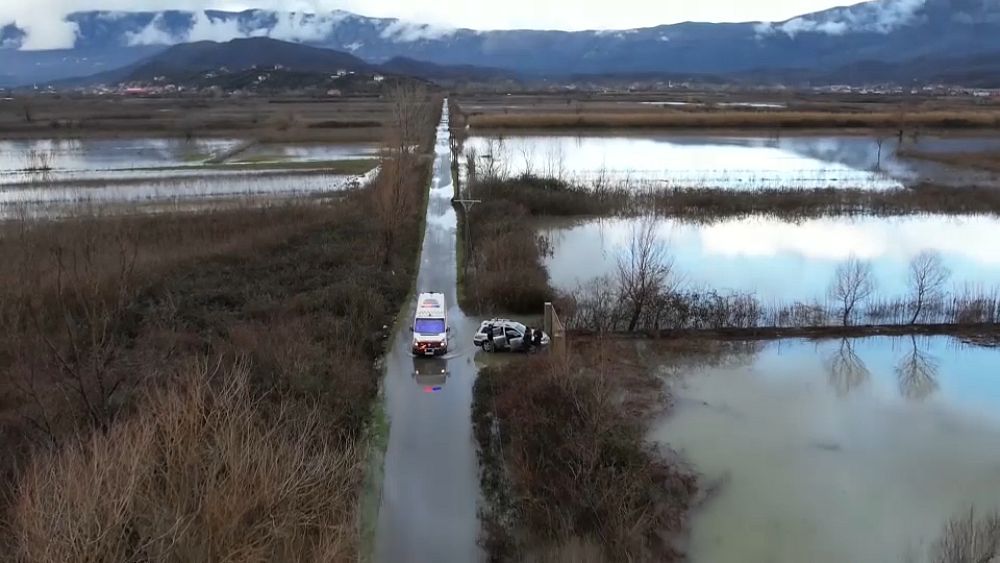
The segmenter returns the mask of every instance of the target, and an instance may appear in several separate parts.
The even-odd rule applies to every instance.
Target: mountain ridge
[[[166,44],[211,39],[263,36],[346,52],[378,64],[400,56],[436,65],[468,65],[508,70],[536,76],[623,73],[724,74],[743,73],[762,68],[807,68],[822,72],[865,61],[899,62],[918,57],[963,57],[1000,51],[1000,0],[876,0],[804,15],[781,22],[709,23],[690,22],[623,30],[594,31],[501,30],[485,31],[435,26],[389,18],[372,18],[341,11],[316,14],[254,10],[239,11],[77,12],[67,17],[79,30],[75,47],[46,57],[46,53],[15,50],[24,32],[6,27],[0,33],[0,64],[25,82],[65,77],[67,72],[89,65],[95,72],[132,63],[166,48]]]

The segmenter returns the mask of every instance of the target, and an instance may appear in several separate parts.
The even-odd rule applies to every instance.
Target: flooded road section
[[[974,506],[978,515],[1000,507],[1000,349],[967,346],[947,337],[895,339],[880,337],[845,341],[789,341],[751,345],[711,365],[703,363],[672,367],[668,378],[675,401],[672,413],[653,430],[652,438],[673,448],[717,490],[694,515],[688,555],[693,563],[731,561],[760,563],[812,561],[816,563],[922,561],[948,519]]]
[[[456,252],[457,217],[450,201],[454,194],[450,164],[448,110],[446,105],[437,133],[436,154],[416,292],[444,292],[449,315],[451,351],[439,359],[415,358],[411,353],[411,324],[415,304],[403,312],[387,362],[385,381],[386,408],[390,427],[384,469],[384,479],[376,535],[375,561],[388,563],[423,562],[473,562],[482,558],[477,543],[479,529],[477,506],[479,495],[476,449],[471,423],[472,388],[477,372],[471,339],[479,322],[466,316],[457,305]]]
[[[1000,285],[1000,219],[982,216],[919,215],[894,218],[862,217],[835,217],[792,222],[764,217],[729,219],[706,225],[665,218],[656,219],[656,236],[673,262],[674,272],[686,288],[754,293],[763,303],[824,301],[838,266],[853,256],[871,263],[876,289],[879,296],[896,297],[908,292],[909,262],[924,251],[937,252],[950,272],[947,289],[953,293],[990,290]],[[554,287],[569,292],[601,276],[616,275],[618,258],[641,223],[641,219],[598,219],[581,221],[546,219],[538,230],[549,242],[549,251],[544,260]]]
[[[902,144],[894,137],[877,141],[874,137],[828,136],[755,137],[685,135],[681,134],[616,135],[566,134],[553,135],[475,136],[466,140],[466,154],[473,150],[481,168],[492,167],[513,176],[527,172],[582,183],[629,181],[634,184],[658,187],[717,188],[734,190],[844,188],[880,190],[899,188],[926,180],[953,186],[974,183],[1000,184],[997,173],[951,168],[943,165],[905,158],[899,155],[901,149],[935,152],[956,152],[994,150],[1000,147],[1000,139],[990,137],[967,139],[924,137],[917,140],[904,139]]]

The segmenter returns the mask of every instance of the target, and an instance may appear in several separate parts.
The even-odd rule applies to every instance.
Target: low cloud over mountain
[[[340,11],[317,12],[252,10],[246,11],[80,12],[69,15],[61,28],[40,33],[30,18],[0,28],[0,62],[11,80],[41,81],[106,70],[134,62],[173,44],[204,40],[225,41],[233,38],[266,37],[349,52],[376,64],[401,56],[437,64],[479,66],[509,69],[524,73],[556,75],[610,73],[744,73],[757,69],[787,69],[830,70],[863,61],[893,63],[919,57],[960,57],[1000,51],[1000,0],[878,0],[810,14],[777,23],[686,23],[617,31],[556,31],[516,30],[482,31],[450,28],[389,18],[371,18]],[[32,51],[42,45],[68,47],[58,52]]]

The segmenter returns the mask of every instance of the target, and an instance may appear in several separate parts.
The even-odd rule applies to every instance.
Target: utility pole
[[[464,220],[465,242],[465,263],[463,267],[467,275],[468,265],[470,261],[472,248],[471,247],[471,243],[472,239],[471,234],[470,210],[475,204],[482,203],[482,200],[474,199],[455,199],[454,202],[462,205],[465,221]]]

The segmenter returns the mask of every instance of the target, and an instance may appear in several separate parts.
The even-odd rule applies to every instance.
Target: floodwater
[[[120,139],[14,140],[0,141],[0,173],[5,175],[13,171],[34,168],[43,163],[51,167],[53,172],[68,171],[94,171],[195,165],[237,146],[240,141],[235,139],[198,139],[194,140],[159,138],[139,138],[135,139]]]
[[[600,180],[666,187],[693,187],[741,190],[780,189],[850,188],[880,190],[898,188],[932,180],[949,186],[975,182],[997,184],[1000,180],[995,173],[963,169],[960,173],[947,166],[898,156],[900,144],[895,137],[883,140],[880,156],[875,138],[856,136],[804,136],[782,137],[716,136],[673,134],[625,135],[521,135],[497,137],[470,137],[466,143],[466,154],[472,148],[480,158],[479,170],[492,166],[505,174],[518,175],[526,172],[584,183],[593,183]],[[1000,138],[947,138],[923,137],[916,140],[904,139],[903,148],[931,152],[983,151],[1000,148]]]
[[[675,402],[670,415],[650,432],[653,439],[674,449],[717,491],[693,515],[688,555],[693,563],[731,561],[751,563],[814,563],[920,561],[949,518],[974,506],[980,514],[1000,507],[1000,349],[967,346],[947,337],[917,339],[878,337],[847,341],[792,341],[757,344],[758,350],[738,352],[719,365],[685,365],[668,376]]]
[[[416,292],[444,292],[447,305],[451,344],[447,355],[438,359],[415,358],[411,352],[413,304],[402,312],[386,362],[384,385],[389,433],[375,543],[375,561],[390,563],[423,562],[469,563],[484,559],[477,543],[479,529],[477,506],[479,498],[478,469],[471,417],[472,388],[477,374],[472,337],[480,321],[466,316],[457,304],[456,213],[450,201],[454,194],[450,163],[448,111],[446,104],[437,132],[436,155]]]
[[[297,163],[306,162],[317,162],[373,158],[377,156],[378,150],[377,145],[368,143],[334,144],[255,144],[226,162],[244,163],[249,162],[293,162]]]
[[[81,214],[91,214],[103,204],[121,209],[130,204],[160,210],[162,202],[203,201],[210,207],[216,206],[219,198],[286,198],[292,196],[342,191],[368,182],[377,170],[361,175],[324,174],[319,170],[267,168],[266,162],[301,162],[338,160],[370,156],[375,147],[366,144],[302,145],[253,145],[241,156],[266,165],[254,170],[204,168],[204,162],[226,155],[243,146],[240,141],[229,139],[88,139],[59,141],[45,140],[0,142],[0,219],[15,217],[65,217],[76,204]],[[25,171],[40,164],[49,169],[44,171]]]
[[[1000,219],[983,216],[918,215],[894,218],[864,217],[839,217],[803,220],[794,222],[765,217],[727,219],[710,224],[687,223],[676,219],[656,218],[656,235],[685,287],[754,293],[763,303],[780,303],[824,301],[837,266],[853,255],[872,264],[878,296],[899,297],[906,293],[909,261],[923,251],[938,252],[951,273],[947,289],[955,291],[1000,287]],[[546,219],[538,230],[550,242],[550,252],[544,260],[554,287],[568,292],[599,277],[615,274],[618,258],[642,223],[642,219],[595,219],[581,221]]]
[[[174,210],[189,209],[202,204],[207,208],[218,208],[222,199],[244,200],[259,198],[263,201],[338,192],[356,188],[368,182],[378,170],[359,176],[294,173],[240,173],[203,176],[184,176],[131,182],[90,185],[64,185],[0,188],[0,220],[19,218],[52,218],[120,212],[158,212],[164,210],[163,203],[171,203]]]

